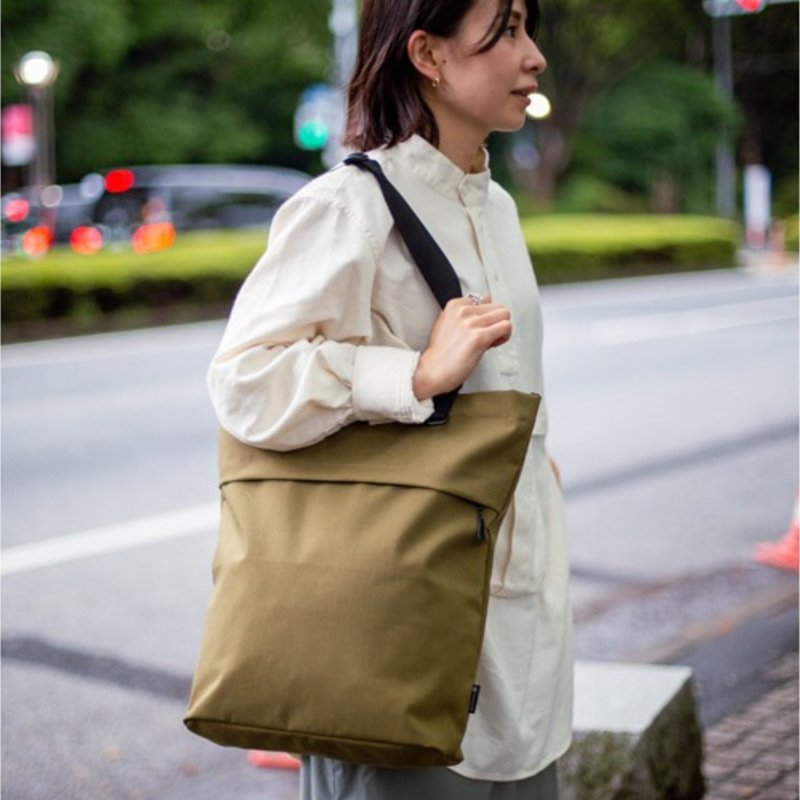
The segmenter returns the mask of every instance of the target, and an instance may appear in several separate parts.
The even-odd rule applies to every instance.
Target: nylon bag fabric
[[[194,732],[221,745],[325,756],[383,767],[452,765],[459,762],[485,625],[494,540],[517,483],[538,406],[538,396],[509,391],[463,395],[454,404],[448,425],[437,427],[354,424],[314,446],[282,454],[244,445],[222,432],[220,458],[222,500],[220,537],[213,567],[214,583],[185,724]]]

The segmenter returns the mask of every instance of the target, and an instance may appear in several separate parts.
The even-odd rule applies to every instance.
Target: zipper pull
[[[486,541],[487,538],[486,525],[483,514],[483,508],[477,506],[476,511],[477,515],[476,536],[476,540],[481,543]]]

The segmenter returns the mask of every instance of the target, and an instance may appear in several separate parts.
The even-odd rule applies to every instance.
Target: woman
[[[484,142],[491,132],[518,130],[545,62],[534,41],[538,17],[537,0],[364,0],[358,58],[349,90],[347,140],[354,149],[369,151],[433,234],[457,271],[465,295],[440,309],[400,240],[373,176],[343,165],[314,180],[281,208],[271,228],[269,249],[243,285],[209,374],[210,390],[222,427],[247,444],[282,451],[307,446],[355,421],[421,423],[433,412],[432,397],[464,384],[463,392],[510,389],[544,394],[541,370],[541,319],[538,292],[512,198],[490,179]],[[555,763],[570,743],[572,690],[571,631],[560,491],[545,450],[547,412],[542,403],[516,496],[497,539],[485,639],[477,679],[482,694],[463,741],[464,761],[452,768],[385,770],[314,757],[304,760],[301,780],[305,800],[427,800],[509,798],[556,799]]]

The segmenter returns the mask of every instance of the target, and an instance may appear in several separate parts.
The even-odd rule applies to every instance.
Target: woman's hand
[[[504,344],[511,337],[512,325],[508,308],[491,302],[490,298],[478,305],[469,297],[450,300],[440,314],[433,328],[428,346],[421,356],[413,378],[413,393],[419,401],[448,392],[462,385],[472,372],[487,349]]]

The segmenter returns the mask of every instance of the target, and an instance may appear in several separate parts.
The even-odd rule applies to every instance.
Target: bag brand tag
[[[481,686],[476,684],[472,687],[470,700],[469,713],[472,714],[476,712]]]

